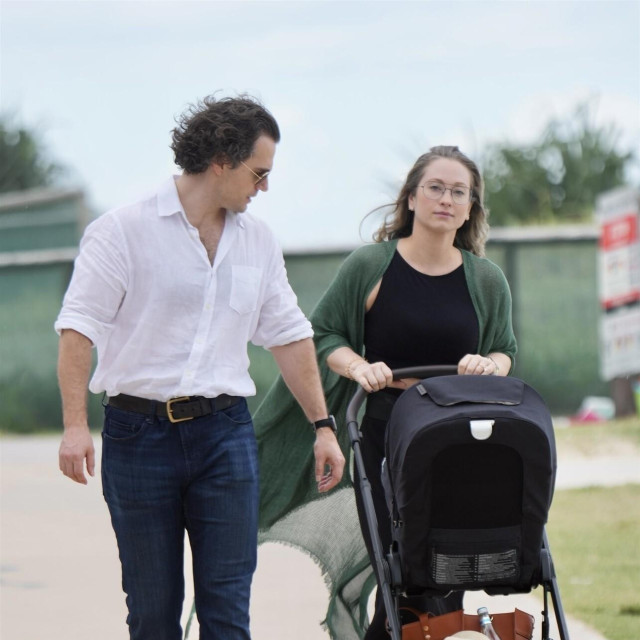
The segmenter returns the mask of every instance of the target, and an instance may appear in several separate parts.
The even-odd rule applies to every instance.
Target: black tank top
[[[456,364],[466,353],[478,353],[479,327],[475,310],[468,290],[462,265],[450,273],[439,276],[430,276],[413,269],[396,250],[389,266],[383,276],[377,297],[372,307],[365,315],[365,356],[369,362],[383,361],[393,369],[412,366]]]

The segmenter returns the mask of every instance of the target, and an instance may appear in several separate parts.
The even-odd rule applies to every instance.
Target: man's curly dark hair
[[[234,168],[251,155],[255,143],[261,135],[267,135],[277,143],[280,139],[279,127],[274,117],[258,100],[245,93],[235,98],[227,97],[218,100],[213,96],[208,96],[188,108],[177,120],[177,126],[173,129],[171,149],[173,150],[176,164],[188,174],[196,174],[204,172],[213,162],[229,163]]]

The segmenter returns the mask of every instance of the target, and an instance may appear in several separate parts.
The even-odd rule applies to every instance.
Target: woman
[[[392,214],[375,235],[376,244],[363,247],[353,253],[334,284],[315,312],[314,329],[319,352],[331,370],[355,381],[370,393],[361,427],[363,436],[362,447],[366,471],[371,484],[383,548],[388,548],[391,542],[391,526],[380,478],[380,467],[384,454],[384,436],[387,421],[396,397],[415,380],[393,381],[391,369],[411,366],[457,364],[458,374],[505,375],[510,371],[516,347],[511,324],[511,301],[507,283],[499,268],[482,257],[488,227],[482,199],[482,180],[476,165],[455,147],[435,147],[418,159],[409,173],[397,199]],[[375,615],[365,636],[366,640],[387,638],[384,606],[378,593]],[[444,601],[433,600],[424,606],[435,613],[442,613],[462,607],[461,593]],[[355,481],[357,505],[364,537],[371,557],[372,553],[359,487]],[[345,291],[342,301],[335,298],[338,287]],[[353,336],[354,323],[361,328],[361,336]]]
[[[409,366],[456,364],[460,375],[508,375],[516,349],[511,320],[511,297],[505,277],[497,266],[482,257],[488,228],[483,202],[483,183],[476,165],[455,147],[435,147],[418,159],[410,171],[390,214],[374,237],[376,243],[359,248],[349,256],[311,316],[328,405],[342,425],[347,403],[359,384],[370,394],[361,427],[366,470],[371,482],[381,537],[385,549],[390,543],[390,522],[379,477],[386,423],[395,399],[413,380],[392,381],[391,369]],[[346,639],[345,608],[361,623],[366,582],[358,553],[343,540],[352,533],[345,523],[350,522],[346,496],[340,491],[326,500],[331,503],[319,505],[312,494],[297,485],[276,494],[268,479],[270,465],[263,465],[263,539],[283,539],[308,550],[327,572],[333,596],[326,623],[335,638]],[[280,384],[275,386],[256,416],[264,461],[283,452],[275,447],[272,427],[282,423],[288,435],[281,445],[292,451],[293,421]],[[387,639],[382,598],[377,596],[375,614],[365,636],[366,640]],[[436,614],[462,607],[461,594],[421,604]],[[366,545],[371,547],[357,482],[354,482],[357,508]],[[269,528],[288,513],[287,523],[297,531],[293,534]],[[323,548],[321,533],[331,528],[334,542],[330,550]],[[294,466],[293,453],[286,461],[279,457],[278,468]],[[354,599],[360,597],[360,616]],[[347,447],[346,434],[342,433],[342,443]]]

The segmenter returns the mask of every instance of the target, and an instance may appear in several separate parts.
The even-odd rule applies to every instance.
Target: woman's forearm
[[[349,379],[353,379],[353,369],[366,361],[362,356],[356,353],[350,347],[340,347],[327,356],[326,363],[329,368],[334,372]]]

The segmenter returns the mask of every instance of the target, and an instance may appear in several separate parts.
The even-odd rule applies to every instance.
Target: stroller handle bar
[[[457,365],[432,365],[428,366],[422,366],[402,368],[392,370],[394,380],[398,380],[404,378],[425,378],[446,375],[455,375],[457,372]],[[368,393],[360,386],[352,398],[347,408],[346,417],[347,425],[357,419],[358,412]]]

